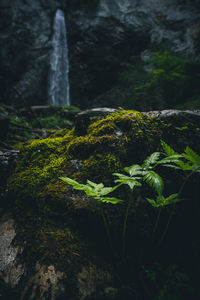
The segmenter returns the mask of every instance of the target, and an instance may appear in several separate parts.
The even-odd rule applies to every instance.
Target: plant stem
[[[110,248],[112,252],[113,253],[114,253],[113,248],[111,237],[109,228],[108,223],[105,216],[102,205],[100,205],[101,214],[105,227],[105,228],[107,235],[109,243]]]
[[[157,229],[160,218],[161,213],[161,209],[160,207],[157,215],[156,222],[154,226],[152,238],[153,239]]]
[[[125,255],[126,242],[126,238],[127,226],[127,222],[129,211],[131,204],[133,196],[133,191],[131,191],[128,202],[126,209],[124,221],[123,227],[122,240],[122,255],[123,259]]]
[[[176,206],[176,202],[175,204],[174,202],[172,210],[168,219],[168,221],[164,231],[157,245],[158,247],[161,244],[168,230],[169,226],[170,223],[175,211]],[[178,196],[180,196],[182,192],[185,185],[191,176],[193,175],[194,171],[192,171],[186,178],[180,188],[179,193],[178,191]]]

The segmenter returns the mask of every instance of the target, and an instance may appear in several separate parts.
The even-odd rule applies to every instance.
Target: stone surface
[[[10,1],[0,0],[0,42],[2,46],[0,50],[1,87],[0,92],[2,102],[18,105],[46,105],[48,100],[47,94],[49,63],[49,55],[52,48],[52,32],[54,15],[57,8],[61,8],[65,10],[68,33],[70,68],[71,99],[73,105],[79,105],[83,107],[99,106],[100,103],[94,103],[94,98],[109,90],[117,80],[121,62],[126,61],[127,57],[142,53],[153,45],[165,43],[172,49],[179,52],[190,53],[199,52],[199,6],[191,1],[167,0],[156,1],[152,0],[144,0],[140,1],[134,0],[102,0],[90,1],[74,0],[62,1],[56,0],[42,1],[38,0],[26,1],[22,0]]]
[[[19,247],[14,245],[13,241],[16,235],[14,224],[14,221],[11,216],[7,215],[6,215],[1,219],[0,228],[0,241],[1,239],[0,248],[0,277],[5,283],[7,285],[11,288],[13,288],[17,286],[25,271],[24,265],[23,264],[18,262],[18,257],[22,252],[22,248]]]
[[[53,265],[47,266],[43,265],[41,266],[38,262],[35,267],[35,274],[30,278],[26,284],[24,289],[21,295],[21,300],[44,300],[49,299],[54,300],[59,299],[63,299],[63,295],[65,290],[64,283],[63,284],[64,273],[57,271]],[[39,289],[39,293],[38,295],[38,291]]]

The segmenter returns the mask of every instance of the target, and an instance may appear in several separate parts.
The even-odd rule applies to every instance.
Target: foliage
[[[112,187],[104,187],[104,185],[103,183],[97,184],[89,180],[87,180],[87,184],[81,184],[76,181],[71,179],[67,177],[60,177],[60,179],[69,184],[73,186],[73,188],[79,190],[83,190],[86,194],[87,195],[92,197],[98,201],[99,202],[104,202],[114,204],[120,203],[123,201],[114,197],[103,197],[110,193],[114,191],[117,187],[118,186]]]
[[[31,122],[31,126],[34,128],[44,128],[48,129],[63,128],[71,128],[73,123],[69,120],[61,118],[63,117],[57,116],[48,116],[46,117],[38,117],[32,120]]]
[[[143,267],[143,269],[145,276],[146,282],[149,282],[150,286],[150,290],[156,295],[152,298],[155,300],[178,300],[185,299],[186,294],[188,299],[193,295],[194,291],[191,285],[191,283],[186,273],[179,269],[176,264],[171,264],[165,267],[157,263],[153,267],[152,269],[147,268]]]
[[[116,186],[112,187],[104,187],[104,183],[97,184],[87,179],[87,184],[81,184],[67,177],[60,177],[60,179],[74,187],[74,189],[83,190],[87,195],[92,197],[99,202],[105,202],[111,204],[121,203],[122,200],[112,197],[104,197],[123,185],[128,185],[131,191],[124,219],[122,243],[122,252],[124,257],[125,251],[125,241],[127,226],[127,221],[129,210],[134,198],[133,193],[134,189],[142,186],[142,182],[146,182],[150,187],[154,189],[157,195],[156,200],[148,198],[145,199],[154,207],[161,207],[181,201],[180,196],[184,186],[189,177],[195,172],[200,173],[200,156],[187,146],[183,154],[176,153],[170,146],[163,141],[161,141],[161,146],[162,144],[164,158],[160,159],[161,153],[159,152],[155,152],[145,159],[141,165],[137,164],[124,168],[124,171],[129,174],[127,175],[120,173],[112,173],[118,179],[115,179]],[[166,197],[163,195],[164,185],[162,177],[156,172],[153,169],[160,165],[165,167],[169,167],[182,170],[183,171],[191,171],[184,181],[178,192],[172,194]],[[103,214],[103,218],[108,232],[108,225]]]
[[[168,51],[155,51],[157,52],[152,52],[148,59],[144,61],[139,57],[134,57],[127,63],[123,64],[124,71],[120,75],[119,83],[124,87],[124,103],[122,104],[128,107],[131,106],[141,110],[158,109],[180,107],[184,102],[188,102],[190,98],[195,105],[199,105],[199,85],[199,68],[200,62],[198,59],[185,57]]]

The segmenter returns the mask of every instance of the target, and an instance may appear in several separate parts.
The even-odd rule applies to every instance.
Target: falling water
[[[62,10],[58,9],[56,12],[54,20],[54,31],[52,45],[53,49],[52,50],[50,61],[49,85],[49,99],[50,105],[58,106],[70,105],[69,84],[69,66],[68,53],[67,38],[67,34],[64,14]]]

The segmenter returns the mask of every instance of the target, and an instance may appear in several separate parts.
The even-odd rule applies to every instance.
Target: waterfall
[[[52,47],[52,51],[50,59],[49,87],[49,101],[50,105],[59,106],[70,105],[69,84],[69,65],[68,54],[67,37],[67,33],[64,14],[62,10],[58,9],[56,12],[54,20]]]

